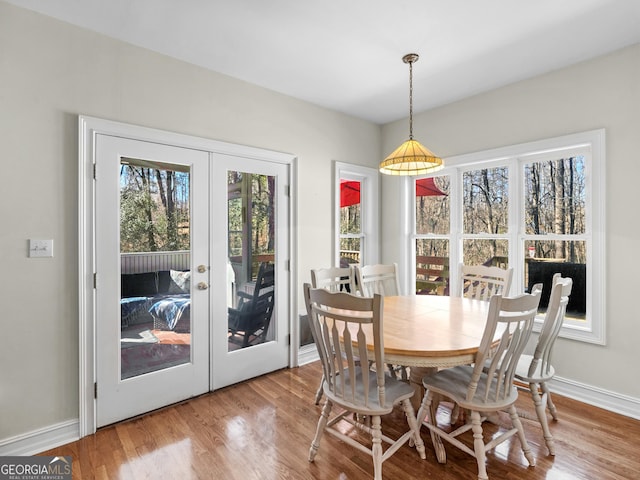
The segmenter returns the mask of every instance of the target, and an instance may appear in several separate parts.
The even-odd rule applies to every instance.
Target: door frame
[[[79,438],[95,433],[96,429],[95,371],[96,359],[95,249],[94,225],[95,221],[95,145],[96,135],[102,134],[205,151],[211,153],[220,153],[285,164],[290,168],[289,256],[289,265],[297,266],[297,162],[297,158],[291,154],[213,140],[88,116],[80,115],[78,119],[79,136],[78,153],[79,168],[78,187],[79,202],[78,221],[78,261],[79,295],[78,299],[79,329]],[[289,268],[289,310],[288,326],[291,337],[289,356],[289,366],[297,366],[298,345],[298,326],[292,313],[298,311],[297,284],[297,273],[295,268]]]

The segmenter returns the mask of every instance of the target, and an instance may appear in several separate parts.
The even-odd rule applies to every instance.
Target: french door
[[[287,165],[215,153],[211,161],[215,172],[212,179],[212,235],[213,239],[212,268],[222,271],[231,265],[234,282],[227,282],[226,288],[213,292],[212,313],[213,322],[212,339],[212,388],[216,389],[288,366],[289,342],[289,209],[289,169]],[[230,328],[229,303],[238,311],[252,308],[244,299],[254,294],[261,266],[271,265],[275,270],[274,305],[263,339],[249,336],[249,347],[244,342],[245,336],[253,332],[241,331],[237,334]]]
[[[96,402],[97,426],[102,426],[209,391],[209,237],[209,161],[207,152],[99,134],[96,140],[96,317],[97,389]]]
[[[290,274],[289,270],[290,200],[288,196],[290,165],[284,162],[217,153],[203,140],[180,136],[174,144],[154,139],[138,140],[116,132],[107,132],[94,134],[95,165],[93,229],[94,315],[95,427],[100,427],[287,366],[289,362]],[[229,327],[229,309],[245,309],[240,302],[254,291],[259,269],[269,266],[274,271],[273,304],[261,335],[254,336],[247,346],[236,340]]]

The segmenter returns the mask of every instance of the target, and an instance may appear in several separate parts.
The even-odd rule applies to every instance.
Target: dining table
[[[409,381],[414,387],[417,393],[414,397],[414,407],[419,406],[423,393],[422,380],[423,376],[435,370],[473,363],[484,333],[489,306],[489,302],[454,296],[420,295],[386,296],[383,300],[383,334],[385,363],[409,367]],[[495,332],[494,341],[498,341],[502,331],[499,327]],[[373,353],[373,343],[367,346]]]

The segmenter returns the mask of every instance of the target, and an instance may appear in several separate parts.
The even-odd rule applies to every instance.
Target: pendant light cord
[[[410,122],[409,128],[410,132],[409,137],[411,141],[413,138],[413,134],[412,117],[413,113],[412,100],[413,95],[412,78],[412,69],[413,61],[409,61],[409,89],[409,124]]]

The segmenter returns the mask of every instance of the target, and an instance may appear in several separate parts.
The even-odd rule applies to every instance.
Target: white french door
[[[96,138],[95,224],[96,320],[96,426],[103,426],[209,391],[209,248],[209,154],[205,151],[99,134]],[[139,268],[123,266],[125,256],[147,265]],[[182,265],[164,263],[168,259],[174,262],[183,261]],[[174,201],[178,195],[182,202]],[[135,268],[127,272],[122,268]],[[180,236],[183,246],[178,246]]]
[[[82,217],[81,356],[84,360],[81,421],[85,435],[103,426],[213,390],[288,366],[290,351],[289,333],[291,312],[290,233],[290,196],[291,156],[85,117],[83,121],[82,179],[83,204]],[[247,346],[232,343],[227,309],[236,307],[243,293],[251,292],[261,263],[275,266],[275,305],[265,336]],[[95,382],[96,398],[88,389]],[[179,311],[169,319],[166,314]]]
[[[282,368],[287,367],[289,360],[289,293],[290,287],[289,250],[289,166],[285,164],[221,154],[213,154],[211,163],[214,173],[212,177],[212,270],[222,271],[232,265],[234,277],[233,288],[228,282],[226,288],[212,291],[212,389],[216,389]],[[265,340],[247,347],[238,346],[230,336],[228,318],[229,297],[237,305],[241,292],[252,292],[259,266],[264,263],[272,263],[275,267],[275,306]]]

